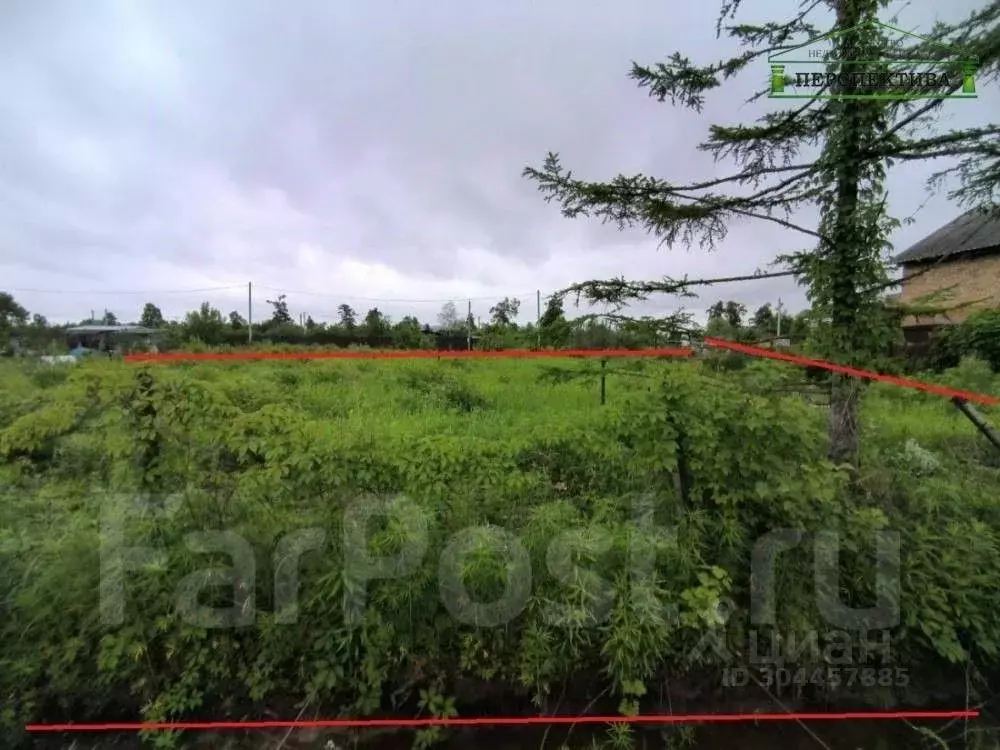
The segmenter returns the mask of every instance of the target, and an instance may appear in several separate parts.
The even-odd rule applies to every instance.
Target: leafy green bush
[[[993,372],[988,362],[974,356],[967,356],[961,358],[957,366],[948,369],[940,376],[939,380],[956,388],[982,394],[1000,393],[1000,377]]]
[[[936,333],[932,340],[931,355],[933,363],[939,368],[956,366],[963,357],[974,356],[987,362],[994,371],[1000,371],[1000,307],[976,312],[960,324],[944,328]]]
[[[537,384],[537,363],[501,363],[446,371],[435,363],[341,363],[292,368],[262,364],[135,368],[108,362],[82,366],[61,384],[43,390],[22,375],[4,372],[18,396],[0,424],[0,599],[0,693],[3,745],[27,744],[19,729],[25,722],[260,716],[267,707],[305,701],[328,714],[375,715],[389,711],[473,714],[482,710],[461,687],[473,679],[552,712],[563,684],[582,684],[615,697],[622,714],[645,710],[662,680],[716,678],[726,661],[710,651],[690,660],[707,631],[746,646],[753,547],[761,534],[779,528],[842,533],[842,599],[858,606],[874,597],[869,549],[875,530],[899,529],[903,540],[903,623],[892,633],[894,649],[910,664],[940,671],[973,653],[982,672],[995,668],[1000,631],[995,611],[995,582],[1000,576],[1000,512],[994,495],[1000,473],[953,457],[920,435],[917,440],[938,462],[905,443],[911,425],[947,433],[968,428],[925,402],[874,402],[870,414],[915,413],[912,422],[877,419],[865,432],[872,469],[858,493],[825,457],[823,420],[801,401],[752,391],[781,377],[771,365],[750,365],[736,378],[718,378],[687,362],[648,365],[659,381],[616,379],[622,397],[602,409],[584,383]],[[226,628],[191,621],[177,608],[178,587],[204,578],[207,567],[231,565],[230,555],[200,551],[190,534],[229,530],[245,540],[256,562],[255,580],[204,590],[202,604],[235,605]],[[776,629],[799,640],[826,626],[815,606],[812,559],[806,547],[781,558]],[[391,557],[411,544],[426,521],[426,545],[399,576],[362,581],[348,559]],[[469,603],[495,601],[527,564],[531,581],[507,617],[486,628],[490,610],[460,610]],[[122,580],[106,558],[117,524],[125,545],[161,551]],[[299,574],[296,618],[287,618],[273,587],[276,574],[295,568]],[[396,513],[364,527],[359,548],[348,545],[360,511],[381,501],[398,503]],[[305,530],[325,533],[325,545],[294,557],[281,542]],[[121,618],[102,608],[100,592],[120,580],[126,589]],[[394,405],[409,393],[434,402],[409,423]],[[145,737],[150,747],[180,747],[187,739],[169,732]],[[453,577],[440,576],[457,539],[465,545]],[[735,614],[723,623],[718,610],[725,598],[736,603]],[[151,508],[139,514],[127,504],[146,496]]]
[[[408,371],[403,374],[402,379],[406,386],[424,398],[433,400],[438,405],[446,409],[467,413],[477,410],[488,408],[490,404],[489,400],[468,383],[441,371],[436,372],[424,371]]]

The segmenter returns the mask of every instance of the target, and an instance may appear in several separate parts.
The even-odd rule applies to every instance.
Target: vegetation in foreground
[[[694,362],[620,362],[608,367],[608,405],[600,407],[596,366],[587,361],[444,362],[327,362],[149,367],[99,361],[65,369],[4,365],[0,401],[2,595],[0,677],[5,745],[14,746],[26,721],[263,717],[268,710],[350,715],[476,715],[499,709],[572,712],[599,698],[625,714],[654,710],[668,687],[675,712],[684,702],[711,701],[715,711],[735,697],[718,689],[724,663],[711,651],[689,659],[706,632],[725,633],[738,662],[748,626],[750,550],[761,533],[780,528],[840,531],[842,601],[858,607],[874,602],[873,535],[880,528],[901,533],[902,621],[892,632],[892,664],[910,670],[907,687],[856,690],[811,686],[784,701],[935,705],[964,698],[967,670],[973,701],[996,676],[1000,627],[993,613],[1000,562],[997,456],[946,400],[878,386],[867,391],[862,412],[865,435],[860,491],[847,491],[847,474],[825,458],[824,411],[778,388],[802,373],[761,362],[722,374]],[[345,517],[378,499],[401,496],[427,514],[427,548],[402,577],[362,582],[346,563]],[[186,535],[213,530],[233,531],[253,546],[257,581],[206,589],[205,603],[239,607],[226,628],[186,623],[177,610],[178,584],[199,570],[233,564],[230,555],[198,551]],[[101,524],[123,519],[122,496],[172,497],[171,512],[132,514],[121,523],[124,544],[161,549],[164,557],[124,576],[124,610],[117,624],[102,621],[100,589],[115,577],[101,566]],[[788,638],[829,630],[816,610],[810,556],[806,547],[781,558],[776,631]],[[494,625],[455,614],[460,595],[440,588],[439,566],[456,534],[464,531],[458,576],[471,603],[501,600],[512,568],[530,561],[530,585],[512,618]],[[306,528],[326,531],[326,547],[301,556],[297,619],[285,623],[273,588],[281,540]],[[372,524],[366,538],[369,555],[386,557],[407,549],[419,524],[399,513]],[[968,360],[943,378],[957,386],[999,392],[997,378],[983,364]],[[182,747],[190,738],[159,732],[146,738],[151,747]],[[511,545],[484,525],[516,534],[526,559],[509,556]],[[630,575],[637,550],[651,553],[645,576]],[[737,603],[736,614],[720,623],[716,604],[725,597]],[[631,747],[628,730],[609,732],[608,747]],[[364,602],[358,621],[346,620],[345,597]],[[652,525],[635,520],[639,499],[651,501]],[[427,729],[416,736],[420,747],[440,737]],[[595,617],[594,598],[608,603],[607,617]]]

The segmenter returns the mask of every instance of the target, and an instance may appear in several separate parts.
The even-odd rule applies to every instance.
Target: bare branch
[[[802,227],[785,220],[776,217],[738,209],[729,209],[734,213],[749,217],[772,222],[789,229],[815,237],[818,239],[824,239],[824,235],[819,232]]]

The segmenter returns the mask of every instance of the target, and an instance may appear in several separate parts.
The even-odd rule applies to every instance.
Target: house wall
[[[934,262],[904,264],[900,301],[904,303],[918,303],[920,298],[938,291],[953,287],[946,297],[933,303],[947,307],[964,302],[984,299],[984,301],[964,308],[948,312],[946,316],[931,316],[909,317],[903,321],[903,326],[958,323],[982,308],[1000,306],[1000,253],[938,263],[935,267]],[[907,277],[929,266],[934,268],[908,281]]]

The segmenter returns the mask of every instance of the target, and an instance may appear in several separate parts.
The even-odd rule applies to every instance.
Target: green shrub
[[[938,331],[932,339],[931,356],[933,363],[940,368],[956,366],[963,357],[974,356],[987,362],[994,371],[1000,371],[1000,307],[974,313],[961,323]]]
[[[31,373],[31,380],[40,388],[45,389],[60,385],[66,381],[70,374],[69,365],[44,365],[33,367]]]
[[[1000,377],[992,370],[989,362],[974,356],[967,356],[961,358],[957,366],[947,369],[938,379],[942,382],[958,389],[984,394],[991,394],[999,392]]]
[[[781,377],[774,367],[750,364],[738,377],[719,378],[690,363],[650,364],[643,372],[661,381],[615,379],[622,396],[600,408],[586,382],[538,386],[538,363],[493,363],[454,370],[429,363],[363,363],[284,368],[260,363],[136,369],[116,362],[87,366],[45,390],[21,374],[5,373],[18,400],[0,425],[0,600],[6,603],[0,625],[0,742],[29,746],[18,728],[31,721],[165,720],[202,717],[260,717],[271,707],[307,701],[313,710],[363,716],[420,710],[467,715],[482,711],[460,687],[470,680],[484,681],[501,694],[526,696],[550,713],[565,683],[613,695],[623,713],[640,710],[665,677],[717,678],[726,662],[711,652],[688,660],[709,629],[745,646],[751,588],[750,559],[760,534],[778,528],[837,531],[844,537],[840,584],[845,602],[869,602],[874,595],[869,549],[875,530],[898,529],[902,537],[902,624],[891,633],[897,658],[940,674],[973,652],[983,674],[996,669],[1000,624],[994,614],[1000,563],[999,473],[941,449],[966,427],[939,402],[866,400],[866,458],[880,461],[859,489],[825,459],[824,422],[800,400],[750,392]],[[254,613],[253,622],[223,629],[184,620],[177,608],[177,587],[210,567],[231,566],[229,554],[199,552],[189,534],[226,529],[245,539],[256,562],[255,602],[246,585],[204,590],[204,601]],[[806,546],[782,556],[776,628],[800,640],[826,626],[815,606],[813,562]],[[100,589],[116,580],[100,559],[118,520],[125,544],[163,552],[127,576],[121,620],[102,616]],[[494,600],[527,560],[532,574],[521,605],[494,628],[454,616],[463,603]],[[399,576],[360,581],[347,555],[392,557],[424,529],[426,543]],[[290,564],[299,572],[297,620],[284,623],[272,582]],[[290,560],[280,541],[306,529],[324,532],[326,546]],[[355,513],[395,497],[400,512],[358,526]],[[441,579],[441,564],[457,537],[467,546],[453,577]],[[422,398],[426,409],[409,423],[394,404],[406,397]],[[144,738],[149,746],[180,747],[191,738],[159,732]],[[138,514],[125,505],[143,492],[157,509]],[[717,613],[724,598],[737,606],[724,624]],[[327,366],[343,375],[332,387],[324,381]]]

